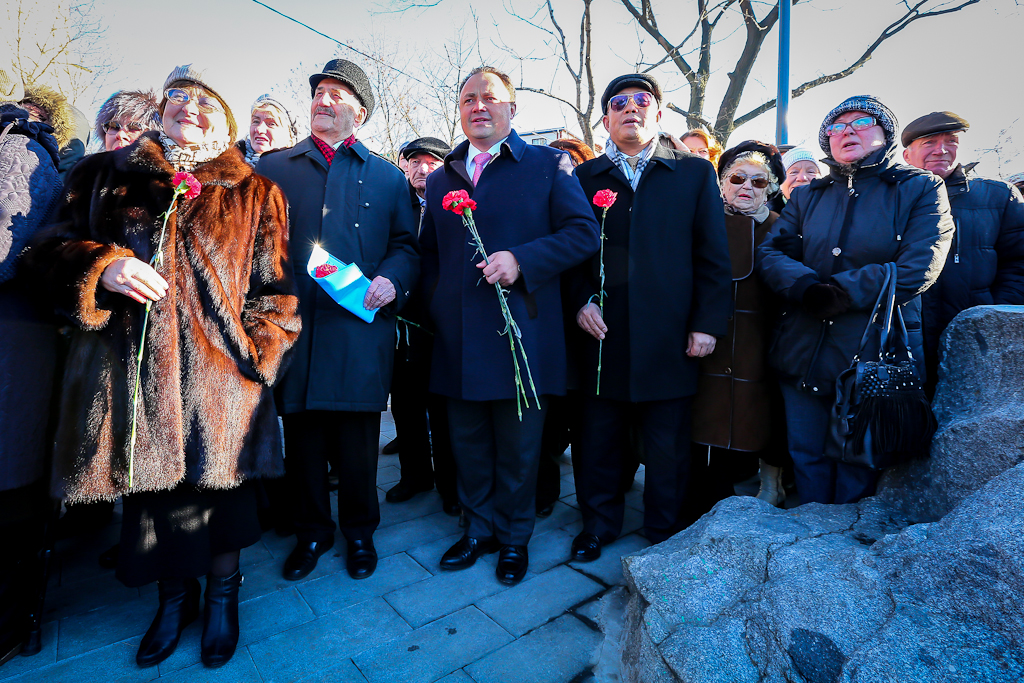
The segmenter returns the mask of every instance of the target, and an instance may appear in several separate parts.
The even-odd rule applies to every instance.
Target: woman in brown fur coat
[[[70,501],[110,500],[125,494],[118,577],[129,587],[159,580],[160,608],[138,651],[140,666],[154,665],[173,653],[182,629],[199,614],[199,575],[208,574],[201,657],[208,666],[222,666],[233,654],[238,637],[239,550],[260,539],[252,480],[283,475],[279,430],[271,390],[301,329],[298,304],[287,256],[287,203],[277,185],[253,172],[233,142],[237,131],[229,108],[195,68],[178,66],[165,83],[160,110],[165,133],[149,132],[128,148],[89,156],[70,173],[54,227],[24,258],[57,309],[78,324],[63,383],[54,470],[54,495]],[[190,171],[203,186],[196,199],[180,198],[167,224],[162,263],[156,270],[147,265],[157,249],[163,214],[172,202],[171,178],[176,171]],[[129,486],[129,446],[136,365],[146,301],[153,301],[144,347],[133,482]]]

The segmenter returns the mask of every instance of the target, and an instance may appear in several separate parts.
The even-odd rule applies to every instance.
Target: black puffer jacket
[[[839,166],[830,160],[831,174],[795,191],[767,238],[758,249],[758,270],[768,286],[787,301],[774,329],[768,360],[786,380],[812,393],[831,395],[837,375],[850,365],[883,282],[885,262],[894,262],[898,265],[897,302],[902,305],[917,360],[921,360],[923,343],[920,321],[920,294],[936,281],[946,258],[954,228],[943,182],[933,175],[895,162],[895,145],[869,155],[850,178],[840,173]],[[803,310],[802,299],[807,287],[818,282],[838,285],[851,296],[850,310],[827,321],[816,319]],[[783,232],[803,234],[803,255],[801,261],[793,260],[772,246],[772,238]]]
[[[960,165],[945,181],[956,230],[945,266],[939,279],[922,297],[926,350],[931,358],[937,354],[940,334],[958,313],[972,306],[994,304],[1024,304],[1024,200],[1017,189],[1005,181],[968,176]]]

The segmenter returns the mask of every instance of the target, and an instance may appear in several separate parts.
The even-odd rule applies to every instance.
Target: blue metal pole
[[[791,0],[780,0],[779,27],[779,49],[778,80],[776,136],[776,145],[788,145],[788,118],[790,98],[789,72],[790,68],[790,20]]]

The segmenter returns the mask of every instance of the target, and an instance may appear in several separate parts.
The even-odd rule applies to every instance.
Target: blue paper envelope
[[[314,245],[307,267],[307,273],[340,305],[367,323],[372,323],[377,310],[367,310],[363,305],[364,298],[371,283],[355,264],[346,264],[327,252],[318,245]],[[338,270],[322,278],[317,278],[315,274],[316,268],[324,264],[334,265]]]

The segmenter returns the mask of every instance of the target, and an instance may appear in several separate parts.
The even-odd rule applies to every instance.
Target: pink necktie
[[[489,153],[478,153],[474,158],[474,162],[475,166],[472,181],[474,188],[477,184],[484,167],[493,156]]]

